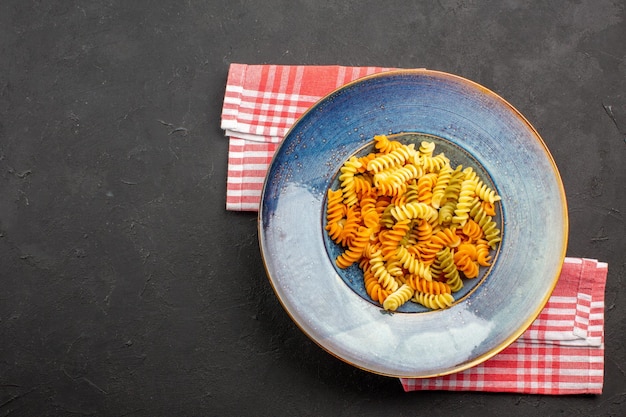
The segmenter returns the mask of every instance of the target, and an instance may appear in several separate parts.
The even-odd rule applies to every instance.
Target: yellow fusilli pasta
[[[383,303],[383,307],[384,309],[393,311],[402,305],[409,301],[415,292],[409,285],[404,284],[395,291],[387,296]]]

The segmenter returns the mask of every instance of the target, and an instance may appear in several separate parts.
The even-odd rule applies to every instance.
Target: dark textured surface
[[[626,74],[626,7],[623,1],[505,1],[441,0],[436,2],[287,0],[258,1],[224,0],[59,1],[2,0],[0,10],[0,416],[94,415],[99,416],[253,415],[293,416],[470,415],[620,416],[626,414],[625,292]],[[606,302],[606,374],[604,395],[559,397],[445,392],[403,393],[397,380],[368,374],[336,360],[307,339],[282,310],[267,281],[258,248],[255,214],[224,211],[227,142],[218,125],[228,66],[231,62],[256,63],[373,65],[437,69],[467,77],[499,93],[523,113],[540,132],[560,169],[568,198],[571,231],[567,255],[595,258],[609,263]]]

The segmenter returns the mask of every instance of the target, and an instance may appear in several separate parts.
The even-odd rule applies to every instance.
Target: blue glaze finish
[[[472,82],[450,74],[425,70],[411,70],[379,74],[361,79],[330,94],[315,105],[294,125],[276,152],[266,178],[259,215],[259,241],[269,278],[279,299],[295,323],[313,340],[330,353],[355,366],[380,374],[401,377],[424,377],[452,373],[475,365],[494,355],[516,339],[532,322],[544,305],[556,283],[565,253],[568,229],[565,195],[558,171],[540,136],[516,110],[496,94]],[[357,271],[340,274],[328,253],[332,252],[323,229],[326,190],[333,185],[338,170],[345,160],[368,144],[376,134],[394,134],[403,132],[418,132],[435,136],[458,146],[471,155],[492,181],[502,199],[498,220],[503,230],[503,238],[494,264],[480,285],[476,285],[468,295],[452,307],[442,311],[420,313],[420,308],[389,314],[363,297]]]

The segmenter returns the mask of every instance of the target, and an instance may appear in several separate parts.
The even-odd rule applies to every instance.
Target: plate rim
[[[310,340],[332,356],[354,367],[371,373],[389,377],[418,379],[438,377],[457,373],[474,367],[497,355],[517,340],[532,324],[544,309],[558,282],[566,255],[569,232],[569,225],[568,206],[564,186],[560,172],[553,157],[541,135],[527,118],[508,101],[492,90],[474,81],[459,75],[438,70],[432,70],[423,68],[399,69],[387,70],[358,78],[336,88],[321,97],[298,117],[286,132],[276,148],[268,166],[261,193],[261,198],[257,218],[257,235],[259,246],[266,275],[279,302],[291,320]],[[285,145],[285,141],[307,116],[328,100],[342,91],[351,88],[355,85],[379,78],[396,77],[404,75],[413,76],[428,76],[453,80],[460,84],[464,84],[489,96],[505,106],[532,132],[534,137],[551,166],[555,181],[558,186],[559,198],[562,208],[562,212],[560,217],[563,234],[561,238],[561,252],[554,257],[559,261],[548,290],[528,319],[498,345],[487,352],[483,353],[468,361],[444,371],[410,376],[393,374],[370,368],[352,361],[344,357],[325,346],[306,330],[301,323],[297,320],[279,295],[265,256],[263,237],[263,207],[269,180],[269,174],[282,149]]]

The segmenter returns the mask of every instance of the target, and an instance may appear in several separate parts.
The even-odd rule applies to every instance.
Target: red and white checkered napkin
[[[544,394],[600,394],[603,388],[604,368],[604,293],[608,267],[606,263],[580,258],[566,258],[558,284],[542,313],[520,338],[501,352],[485,362],[462,372],[435,378],[400,380],[405,391],[430,390],[481,391]],[[360,77],[391,69],[376,67],[311,66],[289,66],[232,64],[228,75],[221,124],[229,139],[228,173],[226,209],[240,211],[257,211],[266,171],[277,146],[297,118],[319,99],[344,84]]]
[[[226,206],[227,210],[244,211],[257,211],[266,171],[278,144],[298,117],[323,96],[352,80],[389,69],[376,67],[312,66],[288,66],[231,64],[228,76],[222,113],[221,127],[229,138],[229,152]]]
[[[608,265],[595,260],[576,258],[566,258],[556,288],[540,315],[519,339],[489,360],[467,370],[446,376],[423,379],[400,379],[405,391],[431,390],[510,392],[534,394],[602,394],[604,371],[604,294]]]

